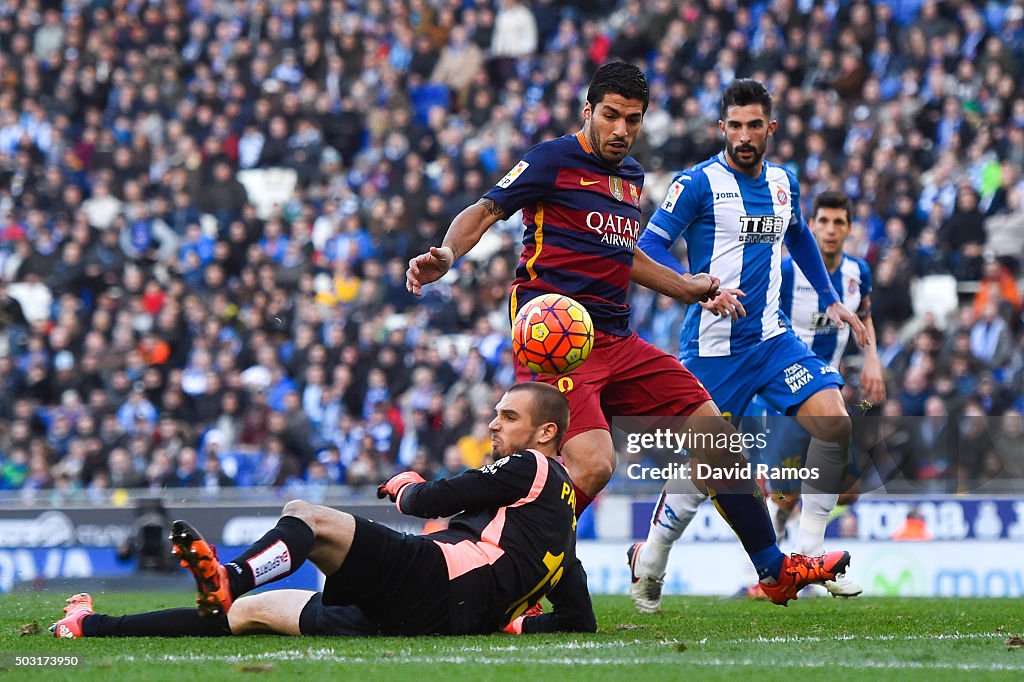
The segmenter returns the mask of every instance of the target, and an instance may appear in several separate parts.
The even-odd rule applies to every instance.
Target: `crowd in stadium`
[[[646,216],[661,202],[673,173],[721,151],[718,105],[723,87],[737,76],[753,76],[770,84],[779,126],[767,158],[797,170],[807,205],[820,190],[840,189],[855,201],[854,232],[847,251],[867,258],[874,269],[873,314],[891,398],[875,414],[935,417],[908,423],[901,468],[913,478],[943,478],[956,458],[933,446],[942,428],[957,431],[973,456],[956,461],[960,477],[1024,476],[1019,450],[1024,373],[1020,278],[1024,247],[1024,4],[919,1],[885,2],[594,0],[565,7],[550,0],[263,0],[75,1],[23,0],[0,8],[0,489],[21,490],[25,500],[105,500],[118,488],[272,486],[312,498],[344,485],[371,488],[402,467],[439,477],[481,465],[489,454],[488,411],[512,377],[506,292],[517,260],[521,226],[514,217],[420,300],[405,292],[407,259],[440,241],[453,215],[482,195],[534,143],[576,130],[586,84],[596,66],[614,58],[642,64],[651,85],[651,102],[634,155],[648,171],[642,201]],[[635,326],[647,340],[675,353],[683,307],[639,289],[633,297]],[[920,314],[944,284],[954,283],[950,313]],[[978,434],[946,418],[991,416]],[[272,202],[283,181],[294,189]]]

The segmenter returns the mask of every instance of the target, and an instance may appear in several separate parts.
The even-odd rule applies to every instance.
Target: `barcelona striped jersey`
[[[627,336],[630,308],[626,302],[633,262],[633,254],[641,227],[640,199],[644,177],[643,168],[628,155],[619,166],[610,166],[597,159],[582,132],[537,144],[485,195],[510,215],[522,208],[524,225],[523,250],[511,290],[513,317],[523,303],[539,295],[554,292],[573,297],[587,308],[597,329],[618,336]]]

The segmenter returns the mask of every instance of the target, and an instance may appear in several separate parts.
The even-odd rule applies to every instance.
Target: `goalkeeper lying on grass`
[[[512,633],[597,630],[584,570],[575,553],[574,489],[564,469],[554,458],[568,423],[568,403],[555,387],[533,382],[513,386],[500,400],[490,427],[494,452],[502,458],[493,464],[449,479],[427,482],[412,471],[399,474],[380,487],[379,496],[389,496],[401,512],[429,519],[456,514],[447,529],[428,535],[405,535],[361,517],[296,500],[286,504],[276,526],[233,561],[221,565],[213,549],[187,521],[172,523],[173,551],[194,576],[198,588],[197,609],[176,609],[126,616],[95,614],[91,598],[83,593],[69,598],[64,617],[50,629],[56,637],[149,636],[220,636],[259,633],[353,636],[370,635],[486,634],[504,629]],[[308,558],[327,576],[323,593],[281,589],[243,598],[248,591],[291,574]],[[545,595],[555,608],[550,614],[528,615]]]

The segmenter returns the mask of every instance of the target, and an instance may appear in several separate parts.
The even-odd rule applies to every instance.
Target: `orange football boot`
[[[190,523],[182,520],[172,522],[171,539],[174,554],[180,559],[181,565],[192,573],[196,583],[198,594],[196,602],[201,616],[214,616],[227,613],[233,601],[229,584],[227,570],[219,561],[215,550]]]
[[[845,573],[851,558],[848,551],[833,551],[820,556],[810,557],[795,553],[784,557],[782,570],[777,580],[771,584],[761,581],[759,585],[764,594],[774,603],[785,606],[788,601],[797,599],[798,592],[809,584],[818,584],[833,580],[838,576]]]

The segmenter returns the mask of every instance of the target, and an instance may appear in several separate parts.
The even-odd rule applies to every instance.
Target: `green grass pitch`
[[[667,597],[661,614],[651,617],[636,615],[627,597],[600,597],[594,600],[601,631],[593,635],[570,635],[343,639],[257,636],[228,638],[54,640],[46,629],[60,612],[66,594],[43,592],[0,596],[0,677],[12,679],[66,680],[188,680],[196,682],[226,679],[403,679],[417,682],[471,680],[657,680],[778,680],[819,679],[825,682],[848,680],[949,680],[1024,679],[1024,649],[1015,646],[1010,639],[1024,632],[1024,614],[1020,600],[914,599],[803,599],[784,609],[764,602],[688,597]],[[189,605],[189,595],[162,593],[94,593],[99,610],[113,614]],[[81,657],[79,668],[15,668],[14,655],[73,655]],[[39,634],[21,634],[22,627],[35,621]]]

